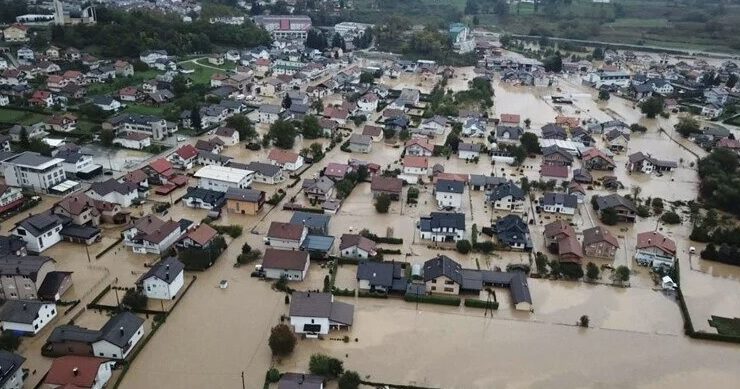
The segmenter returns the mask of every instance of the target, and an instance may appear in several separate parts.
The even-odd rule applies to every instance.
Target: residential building
[[[343,234],[340,239],[340,255],[343,257],[359,259],[367,259],[371,257],[375,257],[377,254],[375,242],[359,234]]]
[[[532,244],[527,224],[519,216],[511,214],[504,217],[496,221],[494,227],[497,239],[500,243],[505,245],[512,249],[523,250],[529,250],[532,248]]]
[[[100,330],[93,330],[73,325],[62,325],[55,328],[50,335],[42,349],[42,354],[48,356],[62,356],[67,355],[92,356],[120,360],[126,359],[144,335],[144,320],[130,312],[125,311],[110,318]]]
[[[501,124],[496,127],[496,138],[497,142],[510,143],[514,143],[518,142],[521,137],[525,132],[523,128],[517,125],[515,126]]]
[[[425,177],[429,175],[429,169],[428,158],[420,156],[405,156],[402,161],[403,167],[402,174],[399,178],[403,179],[409,183],[414,184]]]
[[[291,151],[273,148],[268,155],[268,161],[273,165],[279,166],[285,170],[291,171],[295,171],[299,169],[304,165],[304,158],[297,153]]]
[[[2,30],[3,32],[3,37],[6,42],[24,42],[29,40],[27,35],[28,27],[19,23],[15,23]]]
[[[123,229],[122,234],[124,238],[123,242],[125,246],[132,247],[133,252],[142,254],[149,253],[160,254],[165,251],[175,243],[186,231],[190,224],[190,222],[182,224],[171,220],[166,222],[153,215],[147,215],[130,223]],[[184,218],[181,222],[185,222]]]
[[[327,201],[333,197],[335,186],[333,181],[327,177],[322,176],[316,179],[304,179],[302,183],[302,188],[305,196],[313,201]]]
[[[601,226],[598,226],[583,230],[583,251],[587,257],[591,257],[609,259],[614,259],[617,249],[619,249],[619,244],[617,239],[613,236],[609,230]]]
[[[198,156],[199,150],[190,144],[185,144],[177,149],[175,152],[168,157],[168,160],[176,167],[184,170],[191,169]]]
[[[189,187],[186,193],[182,198],[183,204],[188,207],[211,210],[214,209],[220,209],[223,205],[225,201],[225,193],[217,190],[206,189],[198,187]]]
[[[569,237],[575,237],[576,233],[573,227],[568,222],[561,220],[557,220],[545,225],[543,234],[545,241],[545,245],[552,251],[557,251],[557,245],[562,240]]]
[[[139,196],[138,185],[133,183],[119,182],[111,178],[102,182],[94,182],[90,185],[90,189],[84,193],[93,199],[120,205],[122,207],[130,207]]]
[[[184,284],[184,265],[175,257],[168,257],[151,266],[148,271],[137,280],[136,284],[148,298],[168,300],[175,299],[178,293],[182,288]]]
[[[160,141],[178,129],[171,130],[164,119],[156,116],[148,115],[141,115],[128,113],[124,113],[114,117],[103,123],[103,128],[113,130],[117,133],[122,132],[133,132],[140,133],[151,136],[155,141]]]
[[[254,172],[247,170],[233,168],[225,166],[207,165],[198,170],[193,176],[199,179],[199,187],[201,188],[225,192],[230,188],[239,188],[243,189],[247,188],[251,185]]]
[[[372,179],[371,184],[371,191],[375,199],[381,194],[387,194],[392,200],[396,201],[400,200],[403,188],[403,180],[395,177],[387,177],[379,175],[375,175]]]
[[[258,15],[253,18],[254,22],[268,31],[275,40],[292,40],[305,41],[308,33],[312,26],[311,20],[308,16],[302,15]]]
[[[0,323],[3,332],[7,332],[19,336],[33,336],[39,332],[57,316],[57,309],[54,303],[43,302],[35,300],[27,300],[13,299],[5,302],[0,309]]]
[[[44,288],[44,284],[51,280],[55,271],[54,260],[48,257],[31,255],[23,256],[7,255],[0,258],[0,274],[2,274],[2,280],[0,280],[0,298],[7,300],[38,300],[41,296],[39,292]],[[58,291],[60,295],[67,289],[61,288]]]
[[[276,222],[272,222],[268,230],[265,240],[265,244],[271,247],[281,249],[298,250],[308,234],[308,228],[303,224],[299,224]]]
[[[464,143],[460,142],[458,146],[458,158],[468,160],[474,160],[480,158],[481,144]]]
[[[280,389],[325,389],[323,376],[318,375],[299,373],[289,373],[283,373],[280,377],[277,388]]]
[[[618,152],[625,150],[627,148],[630,137],[628,133],[623,132],[616,129],[610,130],[612,131],[605,132],[604,138],[609,149],[613,151]]]
[[[330,217],[329,215],[313,213],[314,212],[295,211],[290,220],[290,224],[301,224],[308,228],[308,233],[316,235],[329,235],[328,226],[329,228]]]
[[[5,184],[10,186],[25,187],[33,188],[34,190],[47,192],[57,185],[66,180],[66,175],[63,167],[64,159],[60,158],[52,158],[44,156],[38,153],[28,151],[16,155],[10,158],[3,160],[1,165],[4,172]]]
[[[582,154],[582,159],[584,168],[591,170],[615,170],[616,165],[612,158],[602,151],[596,148],[590,148]]]
[[[568,166],[562,165],[556,165],[543,163],[540,168],[540,174],[541,180],[546,181],[555,181],[555,185],[559,185],[563,182],[569,181],[570,175],[569,171]]]
[[[676,245],[675,241],[659,232],[655,231],[648,231],[648,232],[637,233],[637,240],[636,249],[641,252],[666,256],[676,256]]]
[[[439,209],[446,209],[448,208],[457,209],[461,208],[463,200],[463,195],[465,186],[464,182],[453,180],[439,179],[435,186],[435,198],[437,201],[437,205]]]
[[[241,214],[256,215],[261,211],[265,202],[265,192],[251,189],[233,188],[228,188],[225,195],[226,201],[226,208],[228,212]]]
[[[512,181],[507,181],[498,185],[493,188],[488,196],[488,200],[494,209],[512,212],[523,212],[525,199],[525,194],[521,188]]]
[[[614,209],[620,221],[634,222],[637,216],[637,209],[632,201],[627,199],[620,195],[616,194],[612,194],[605,196],[596,196],[596,203],[600,217],[606,209]]]
[[[546,139],[567,140],[567,133],[565,129],[561,126],[553,123],[549,123],[541,128],[542,134],[542,139]]]
[[[0,350],[0,367],[2,367],[2,376],[0,376],[0,388],[7,389],[22,389],[24,386],[24,373],[22,366],[26,359],[20,355],[4,350]]]
[[[542,148],[543,159],[544,164],[571,166],[573,162],[574,158],[568,151],[556,145],[552,146]]]
[[[444,134],[447,127],[447,120],[444,116],[436,115],[430,118],[422,119],[420,126],[420,129],[422,133],[441,135]],[[418,102],[414,104],[415,106]]]
[[[232,128],[226,127],[221,127],[216,130],[215,135],[217,137],[227,146],[232,146],[238,144],[240,140],[239,132]]]
[[[63,227],[61,219],[55,215],[42,213],[30,216],[18,223],[11,231],[12,234],[19,237],[25,241],[29,252],[40,253],[62,240],[61,232]]]
[[[0,257],[3,257],[9,255],[19,256],[18,257],[27,255],[26,244],[24,240],[17,236],[12,235],[6,236],[0,235]]]
[[[21,206],[25,201],[22,191],[18,188],[0,184],[0,213],[4,213],[15,209]]]
[[[553,213],[568,216],[573,216],[578,208],[577,196],[563,193],[545,192],[540,201],[540,204],[544,212]]]
[[[427,139],[423,138],[413,138],[405,143],[405,154],[408,156],[417,156],[430,157],[433,155],[434,147],[433,145],[429,143]]]
[[[677,162],[660,160],[651,156],[650,154],[646,154],[641,152],[637,152],[628,156],[628,162],[627,166],[629,171],[634,172],[641,172],[646,174],[650,174],[654,172],[669,172],[678,167]]]
[[[449,27],[448,31],[453,48],[456,52],[462,54],[472,52],[476,46],[476,42],[474,37],[467,26],[461,23],[452,23]]]
[[[267,184],[277,184],[283,182],[285,179],[282,168],[279,166],[271,164],[259,162],[251,162],[239,168],[241,168],[255,172],[253,181],[255,182]],[[236,167],[234,163],[230,163],[229,166]]]
[[[264,254],[262,264],[262,269],[266,278],[273,279],[277,279],[284,278],[290,281],[301,281],[305,279],[307,275],[307,271],[310,264],[309,253],[305,251],[291,250],[286,250],[271,248],[267,248]]]
[[[385,293],[394,292],[403,293],[407,290],[408,280],[405,276],[403,264],[399,262],[389,262],[361,261],[358,266],[356,275],[358,283],[358,289],[362,291]]]
[[[353,152],[365,153],[369,153],[372,149],[372,138],[368,135],[352,134],[349,139],[349,150]]]
[[[150,147],[152,143],[151,142],[152,139],[150,135],[142,133],[122,131],[118,133],[113,141],[113,145],[118,145],[124,148],[140,150]]]
[[[353,305],[337,301],[334,301],[334,296],[330,293],[306,292],[294,292],[291,299],[289,313],[291,325],[294,327],[294,331],[299,334],[304,334],[308,337],[316,337],[327,334],[334,329],[347,329],[351,327],[353,323],[354,309]]]
[[[420,238],[426,240],[430,240],[434,242],[455,242],[464,239],[466,229],[465,224],[465,215],[461,213],[433,212],[428,216],[422,216],[417,227],[420,232]]]
[[[43,380],[41,389],[66,388],[97,389],[101,389],[105,387],[111,377],[115,362],[109,359],[89,356],[82,356],[68,355],[54,359],[49,370]]]
[[[466,136],[483,138],[488,135],[487,123],[484,119],[475,117],[470,117],[472,118],[467,118],[463,124],[462,131],[462,135]],[[497,132],[498,135],[498,129]]]

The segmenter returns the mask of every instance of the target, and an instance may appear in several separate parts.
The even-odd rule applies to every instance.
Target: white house
[[[252,171],[224,166],[212,165],[207,165],[197,171],[194,176],[200,180],[198,185],[200,188],[225,192],[230,188],[238,188],[243,189],[247,188],[251,185],[254,172]]]
[[[365,237],[358,234],[342,234],[340,242],[340,252],[342,257],[364,259],[377,255],[376,246],[375,242]]]
[[[232,146],[238,144],[240,140],[239,132],[232,128],[226,127],[221,127],[216,130],[215,135],[218,138],[227,146]]]
[[[421,217],[420,222],[417,227],[419,229],[421,239],[428,240],[435,242],[455,242],[464,239],[465,229],[465,215],[461,213],[433,212],[427,217]]]
[[[578,198],[574,195],[562,193],[546,192],[540,202],[542,207],[543,211],[550,213],[555,213],[568,216],[571,216],[575,214],[578,204]]]
[[[118,145],[124,148],[140,150],[151,146],[151,136],[143,133],[122,131],[118,133],[115,139],[113,140],[113,144]]]
[[[155,299],[169,300],[174,299],[184,284],[184,265],[175,257],[169,257],[158,262],[139,278],[137,284],[148,298]]]
[[[113,368],[116,362],[108,359],[89,356],[65,355],[54,359],[49,370],[44,378],[42,388],[79,388],[100,389],[104,388],[110,379]]]
[[[462,133],[464,136],[479,137],[485,137],[488,133],[487,125],[485,120],[477,118],[469,118],[463,123]]]
[[[267,248],[263,257],[262,268],[266,278],[273,279],[277,279],[284,278],[290,281],[301,281],[305,279],[307,274],[308,268],[310,264],[310,260],[308,252],[295,250],[287,250]]]
[[[118,204],[122,207],[130,207],[134,200],[138,199],[138,185],[131,183],[119,182],[112,178],[102,182],[94,182],[90,185],[90,189],[85,193],[90,197],[96,200],[106,201],[111,203]]]
[[[304,160],[302,156],[297,153],[290,151],[275,148],[270,151],[268,155],[268,161],[273,165],[279,166],[285,170],[291,171],[295,171],[301,168],[304,164]]]
[[[168,55],[166,51],[162,50],[154,50],[150,51],[146,51],[140,54],[140,60],[150,66],[159,60],[164,59],[168,59]]]
[[[358,99],[357,104],[358,109],[363,112],[368,113],[374,113],[378,107],[378,103],[379,99],[377,95],[371,92],[364,95]]]
[[[0,214],[20,206],[24,201],[24,197],[21,189],[4,185],[0,185]]]
[[[2,389],[22,389],[24,386],[24,370],[22,366],[26,359],[20,355],[10,352],[4,350],[0,350],[0,364],[3,368]]]
[[[147,253],[160,254],[165,251],[175,243],[186,231],[180,223],[170,220],[166,222],[152,215],[147,215],[126,226],[122,232],[124,239],[124,246],[132,247],[133,253],[145,254]]]
[[[92,343],[92,347],[94,356],[121,360],[126,358],[131,352],[139,341],[144,335],[144,320],[130,312],[125,311],[113,317],[101,328],[98,340]]]
[[[55,304],[33,300],[11,300],[5,302],[0,310],[0,321],[3,332],[9,332],[18,335],[35,335],[56,317],[57,311]]]
[[[64,159],[58,158],[50,158],[34,152],[24,152],[1,162],[2,164],[6,185],[21,187],[30,187],[39,191],[46,191],[66,180],[66,175],[63,166]]]
[[[258,112],[258,122],[263,123],[272,124],[279,120],[282,109],[281,107],[277,105],[266,104],[259,107]]]
[[[438,209],[450,208],[459,209],[462,205],[464,189],[465,186],[463,182],[459,181],[441,179],[437,181],[435,188],[435,197],[437,201]]]
[[[481,145],[479,144],[463,143],[459,143],[458,148],[458,157],[461,159],[470,160],[475,159],[480,157]]]
[[[511,181],[495,186],[488,197],[488,200],[494,209],[513,212],[522,212],[524,209],[525,195],[522,189]]]
[[[420,127],[424,132],[433,133],[438,135],[442,135],[446,129],[447,123],[447,119],[438,115],[433,116],[433,117],[422,120]]]
[[[59,217],[51,214],[37,214],[28,217],[16,225],[11,231],[12,235],[18,236],[25,241],[29,252],[40,253],[62,240],[61,233],[63,226]]]
[[[265,238],[265,244],[271,247],[290,250],[298,250],[308,234],[308,229],[305,225],[279,222],[272,222]]]
[[[6,95],[0,95],[0,106],[5,106],[9,105],[10,101],[8,96]]]
[[[399,177],[412,184],[416,183],[422,178],[428,175],[428,160],[426,157],[416,156],[406,156],[403,160],[403,168],[402,173]]]
[[[269,184],[277,184],[283,182],[285,179],[282,168],[279,166],[271,164],[259,162],[251,162],[243,167],[247,170],[254,171],[254,182]]]
[[[354,309],[354,305],[336,301],[331,293],[305,292],[294,292],[291,296],[290,308],[289,312],[290,322],[296,333],[304,334],[308,337],[316,337],[327,334],[333,329],[345,329],[351,327],[353,323]]]
[[[429,143],[427,139],[423,138],[413,138],[406,142],[405,147],[405,154],[412,156],[419,156],[430,157],[433,155],[434,147],[433,145]]]

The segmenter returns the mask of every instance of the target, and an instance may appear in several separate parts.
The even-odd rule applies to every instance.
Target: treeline
[[[740,217],[740,174],[737,169],[740,164],[737,154],[731,151],[723,149],[716,149],[706,157],[700,160],[698,164],[698,174],[700,178],[700,195],[709,205],[731,213]]]
[[[412,32],[408,31],[410,24],[406,18],[392,17],[388,23],[374,29],[375,39],[376,44],[381,51],[387,51],[401,54],[406,57],[413,59],[424,59],[433,60],[443,65],[458,66],[469,66],[475,64],[476,58],[474,53],[460,54],[454,52],[449,37],[432,26],[427,27],[421,31]]]
[[[150,11],[145,12],[135,11],[130,13],[104,8],[98,8],[99,23],[95,25],[52,26],[52,41],[56,46],[84,48],[107,57],[137,57],[142,51],[157,49],[167,50],[169,54],[177,55],[212,52],[218,46],[245,48],[268,44],[272,42],[269,33],[248,21],[242,25],[210,24],[206,21],[200,21],[185,23],[178,18]]]

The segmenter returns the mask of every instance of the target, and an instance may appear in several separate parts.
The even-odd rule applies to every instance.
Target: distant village
[[[631,110],[650,98],[660,99],[663,115],[694,114],[703,124],[687,139],[702,150],[723,149],[740,152],[740,145],[730,129],[739,95],[737,62],[727,61],[712,65],[702,59],[675,59],[669,55],[605,49],[602,60],[563,61],[561,73],[546,72],[542,62],[509,52],[497,39],[455,22],[447,31],[454,52],[476,54],[477,66],[465,68],[356,48],[351,43],[374,26],[344,21],[328,29],[346,43],[320,51],[303,45],[316,26],[304,15],[257,15],[251,20],[272,35],[272,45],[182,57],[157,49],[141,52],[139,58],[102,58],[82,48],[52,46],[33,51],[28,44],[39,22],[62,25],[96,23],[94,7],[76,12],[54,0],[54,15],[43,18],[26,15],[2,29],[0,68],[0,214],[5,232],[0,237],[0,320],[2,339],[0,387],[116,387],[125,374],[136,375],[135,359],[156,330],[179,324],[167,317],[187,295],[217,288],[225,293],[241,284],[286,297],[283,317],[270,317],[274,325],[288,326],[300,349],[316,339],[363,337],[355,322],[364,298],[378,298],[373,304],[436,304],[461,309],[463,315],[498,315],[501,309],[534,316],[538,283],[564,279],[627,288],[636,265],[644,267],[639,277],[658,293],[671,293],[679,285],[675,273],[679,255],[694,255],[662,228],[652,185],[683,185],[673,180],[695,166],[676,154],[643,141],[634,122],[613,115],[607,120],[577,105],[621,98]],[[508,90],[549,91],[541,100],[553,112],[539,115],[525,106],[504,110],[492,102]],[[278,388],[325,388],[326,377],[303,371],[281,371],[274,381]],[[168,9],[186,20],[201,7],[193,2],[166,2]],[[125,9],[160,7],[160,2],[115,2]],[[248,16],[213,18],[209,23],[242,24]],[[566,92],[567,79],[583,90],[582,95]],[[189,90],[198,94],[195,104],[182,103]],[[223,280],[202,287],[216,271]],[[651,208],[643,200],[653,196]]]

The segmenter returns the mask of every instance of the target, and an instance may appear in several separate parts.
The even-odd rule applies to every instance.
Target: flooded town
[[[0,68],[0,382],[2,388],[524,388],[656,388],[735,387],[740,380],[740,172],[738,60],[729,55],[634,49],[513,36],[473,23],[451,23],[439,31],[409,26],[397,39],[444,36],[443,56],[394,53],[384,41],[395,26],[344,21],[329,25],[270,2],[247,2],[226,15],[197,2],[129,2],[103,7],[55,0],[46,7],[16,13],[4,27]],[[188,41],[188,49],[172,48],[166,38],[147,38],[147,46],[117,42],[102,50],[95,38],[117,23],[156,37],[155,20],[177,31],[200,31],[208,42]]]

